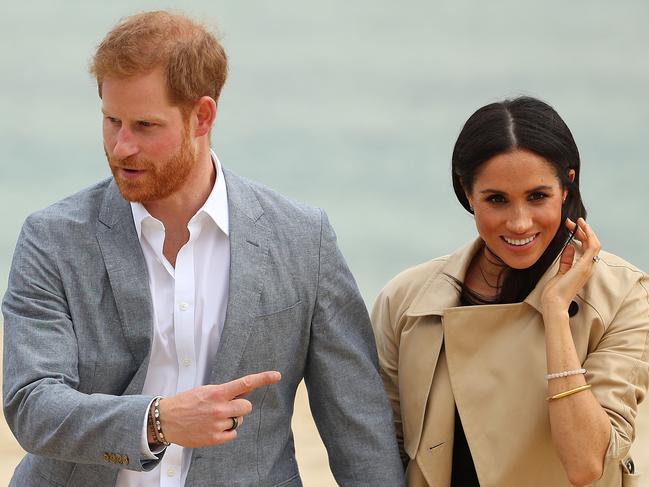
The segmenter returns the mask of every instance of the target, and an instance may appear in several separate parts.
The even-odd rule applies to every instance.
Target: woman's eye
[[[492,195],[491,195],[486,198],[486,201],[490,203],[503,203],[506,201],[504,197],[504,196],[496,194]]]
[[[529,198],[532,201],[538,201],[547,198],[547,194],[539,192],[534,192],[536,193],[532,193]]]

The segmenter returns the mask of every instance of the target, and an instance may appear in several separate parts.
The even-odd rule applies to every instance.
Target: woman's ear
[[[470,211],[473,213],[474,210],[473,197],[472,197],[470,192],[465,189],[464,192],[466,197],[469,204]]]
[[[575,177],[576,173],[574,169],[570,169],[568,172],[568,178],[571,184],[572,182],[573,184]],[[565,203],[568,194],[568,190],[564,188],[563,193],[563,199],[562,203]]]
[[[460,177],[459,180],[461,186],[463,190],[469,204],[470,211],[473,213],[473,199],[471,195],[471,192],[469,191],[468,190],[464,184],[463,178]]]

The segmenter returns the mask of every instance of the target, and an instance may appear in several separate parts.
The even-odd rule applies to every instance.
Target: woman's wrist
[[[542,314],[543,320],[546,326],[547,326],[555,322],[567,322],[569,319],[569,314],[568,307],[561,306],[561,305],[543,304],[543,309]]]

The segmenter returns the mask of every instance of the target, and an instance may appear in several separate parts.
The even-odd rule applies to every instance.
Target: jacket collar
[[[407,312],[407,316],[417,316],[436,315],[443,316],[446,309],[458,306],[459,290],[454,278],[463,283],[467,271],[472,259],[484,245],[483,240],[479,237],[443,259],[447,260],[438,272],[431,276],[424,285]],[[542,313],[541,299],[543,290],[547,282],[557,273],[559,266],[559,259],[557,258],[540,279],[536,286],[523,301]]]

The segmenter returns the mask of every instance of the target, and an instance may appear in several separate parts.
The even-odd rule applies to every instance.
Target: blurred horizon
[[[486,103],[521,94],[536,96],[552,104],[571,128],[582,156],[582,191],[591,224],[605,247],[643,269],[649,269],[649,226],[642,224],[643,207],[649,201],[644,186],[649,176],[643,143],[648,133],[649,98],[644,91],[649,84],[648,30],[649,4],[640,0],[614,6],[599,2],[549,2],[520,9],[514,1],[486,4],[474,2],[409,2],[406,7],[363,0],[352,4],[336,1],[311,6],[292,1],[269,4],[262,2],[195,1],[182,10],[216,28],[230,57],[230,74],[220,100],[212,144],[224,165],[240,174],[258,180],[291,197],[326,209],[367,302],[371,303],[383,283],[404,268],[451,251],[476,236],[472,219],[454,199],[450,179],[450,153],[462,125],[471,113]],[[100,100],[87,68],[94,49],[108,29],[123,16],[148,9],[186,6],[178,2],[120,1],[105,5],[76,1],[43,3],[29,1],[13,4],[3,12],[0,57],[4,61],[0,100],[5,115],[0,122],[0,210],[5,226],[0,243],[0,290],[4,290],[11,255],[20,226],[26,215],[109,175],[101,145]]]

